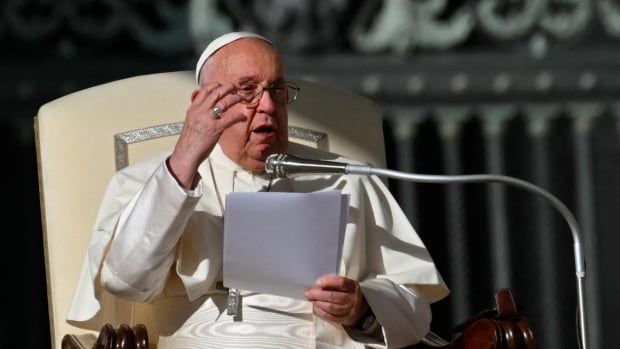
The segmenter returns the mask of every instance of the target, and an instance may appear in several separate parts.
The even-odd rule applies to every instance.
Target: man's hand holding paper
[[[309,301],[313,302],[313,312],[318,316],[328,321],[339,323],[348,326],[354,326],[361,316],[365,314],[369,306],[364,298],[359,285],[357,281],[340,276],[334,275],[328,275],[318,279],[315,287],[307,290],[304,294]]]

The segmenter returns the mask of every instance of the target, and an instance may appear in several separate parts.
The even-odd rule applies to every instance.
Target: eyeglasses
[[[271,84],[267,86],[264,86],[256,82],[247,82],[242,85],[232,93],[239,95],[242,98],[241,103],[251,107],[257,106],[265,90],[269,92],[272,99],[279,104],[288,104],[296,100],[300,88],[295,84],[291,82],[280,82]]]

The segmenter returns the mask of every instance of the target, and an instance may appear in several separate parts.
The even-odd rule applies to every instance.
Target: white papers
[[[349,198],[336,190],[315,193],[285,193],[269,192],[247,193],[232,193],[227,196],[224,223],[223,282],[226,287],[301,299],[305,290],[315,286],[316,279],[323,275],[338,274],[344,236]]]

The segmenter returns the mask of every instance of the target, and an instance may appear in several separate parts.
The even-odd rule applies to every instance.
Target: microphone
[[[286,154],[270,154],[265,161],[265,169],[268,174],[274,174],[280,178],[293,178],[300,175],[309,174],[352,174],[369,175],[371,170],[371,166],[350,164],[339,162],[319,160],[308,159]]]
[[[265,161],[265,169],[268,174],[274,174],[281,178],[287,177],[292,178],[305,174],[342,174],[375,175],[415,182],[430,183],[502,183],[520,188],[543,197],[563,216],[571,231],[573,239],[573,249],[577,284],[579,335],[582,349],[587,349],[586,337],[585,282],[586,273],[585,268],[585,256],[582,243],[582,234],[576,220],[570,211],[561,201],[548,191],[529,182],[516,178],[502,175],[486,174],[458,175],[432,175],[409,173],[387,169],[375,168],[369,165],[358,165],[331,161],[307,159],[287,154],[270,154]]]

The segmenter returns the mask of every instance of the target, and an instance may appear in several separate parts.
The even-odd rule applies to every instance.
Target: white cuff
[[[171,181],[175,183],[176,187],[185,194],[190,197],[198,197],[202,196],[203,192],[203,184],[202,177],[198,173],[195,175],[199,176],[199,180],[193,189],[188,189],[182,186],[173,175],[170,170],[167,164],[169,159],[166,159],[164,163],[165,172],[167,173],[168,177]]]

